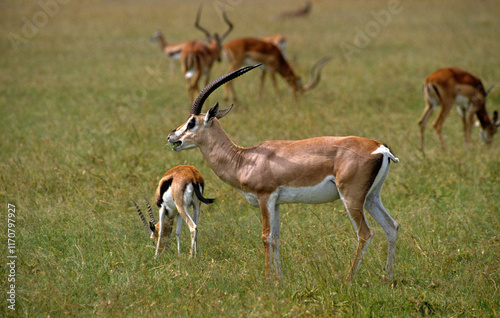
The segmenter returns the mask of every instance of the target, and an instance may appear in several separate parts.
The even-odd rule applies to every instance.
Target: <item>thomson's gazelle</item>
[[[177,221],[176,236],[178,253],[180,253],[180,239],[182,220],[186,222],[189,227],[191,235],[191,247],[190,252],[191,256],[196,256],[197,250],[197,227],[199,216],[201,202],[208,204],[212,203],[215,199],[208,199],[203,197],[204,183],[203,177],[195,167],[186,165],[179,165],[167,171],[160,181],[155,194],[155,202],[159,209],[159,222],[157,223],[152,212],[151,206],[145,197],[149,213],[151,220],[148,224],[140,208],[134,200],[134,203],[142,220],[156,247],[155,257],[168,246],[171,241],[171,234],[175,217],[177,216]],[[193,217],[192,219],[187,209],[191,206],[193,207]]]

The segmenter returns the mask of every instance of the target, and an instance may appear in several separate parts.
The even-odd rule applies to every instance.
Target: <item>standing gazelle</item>
[[[444,121],[449,114],[454,104],[456,104],[458,112],[462,120],[463,126],[465,143],[468,144],[470,140],[474,116],[477,116],[481,126],[481,138],[484,143],[490,144],[497,129],[500,124],[498,121],[498,112],[494,110],[493,119],[490,119],[486,109],[485,100],[489,90],[485,90],[481,81],[479,78],[463,70],[456,68],[444,68],[438,70],[431,74],[425,79],[424,88],[424,92],[425,108],[418,122],[420,130],[421,142],[421,148],[424,149],[424,135],[426,123],[436,108],[441,107],[440,115],[434,121],[433,126],[441,144],[442,149],[446,149],[444,143],[442,136],[442,129]]]
[[[195,23],[195,27],[204,33],[208,42],[196,40],[188,42],[185,44],[180,53],[180,58],[182,70],[186,81],[190,102],[192,103],[198,91],[198,82],[204,73],[206,84],[208,84],[210,77],[210,73],[214,63],[221,60],[222,43],[225,38],[231,31],[233,26],[227,17],[225,11],[222,12],[223,19],[228,26],[228,29],[220,36],[216,33],[211,33],[200,25],[199,22],[201,14],[201,6],[198,11]]]
[[[280,204],[289,203],[324,203],[342,199],[358,237],[358,247],[347,277],[348,282],[352,280],[360,264],[363,255],[373,234],[367,222],[364,209],[381,225],[387,235],[388,245],[386,270],[384,279],[392,280],[398,228],[398,224],[392,219],[383,206],[379,195],[389,170],[390,163],[399,161],[385,145],[373,140],[359,137],[320,137],[295,141],[267,141],[253,147],[243,148],[235,145],[223,129],[219,120],[229,112],[231,107],[219,111],[218,103],[205,114],[201,114],[202,107],[208,96],[219,86],[256,67],[248,66],[223,76],[209,84],[198,96],[191,108],[191,114],[184,124],[170,133],[167,140],[173,145],[174,152],[199,147],[203,155],[214,172],[221,180],[240,191],[252,206],[260,207],[263,221],[262,238],[265,250],[266,273],[270,275],[270,269],[274,265],[277,275],[281,277],[279,245],[280,217]]]
[[[215,199],[208,199],[203,197],[204,181],[202,174],[195,167],[186,165],[179,165],[167,171],[160,181],[155,194],[155,200],[156,204],[159,209],[159,223],[155,221],[149,202],[146,200],[151,221],[147,223],[143,214],[136,202],[134,203],[142,220],[156,247],[155,257],[166,248],[167,248],[171,241],[171,234],[175,216],[177,216],[176,238],[178,251],[180,254],[180,239],[182,220],[186,222],[190,230],[191,236],[191,243],[190,256],[196,256],[197,252],[197,227],[199,216],[201,202],[208,204],[212,203]],[[188,209],[191,205],[193,208],[193,219],[189,214]]]

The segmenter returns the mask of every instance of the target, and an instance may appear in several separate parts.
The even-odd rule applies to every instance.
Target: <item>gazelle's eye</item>
[[[193,119],[188,123],[187,128],[189,130],[190,130],[194,128],[196,124],[196,121]]]

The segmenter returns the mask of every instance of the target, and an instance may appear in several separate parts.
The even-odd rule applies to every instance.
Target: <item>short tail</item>
[[[216,199],[211,199],[203,197],[203,196],[200,189],[201,187],[199,185],[195,184],[194,187],[194,191],[197,198],[202,202],[206,204],[210,204],[214,202],[215,200]]]
[[[382,144],[374,153],[381,153],[387,155],[387,157],[395,163],[399,163],[399,159],[393,154],[391,150],[386,144]]]
[[[388,156],[394,163],[398,163],[399,161],[400,160],[396,157],[390,152],[388,152]]]

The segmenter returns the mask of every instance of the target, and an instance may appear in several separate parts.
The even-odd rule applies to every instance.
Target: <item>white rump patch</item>
[[[372,154],[377,154],[379,153],[389,157],[393,162],[398,163],[399,161],[399,159],[393,155],[390,151],[390,149],[383,145],[379,145],[381,146],[375,150]]]
[[[187,71],[185,75],[185,77],[186,79],[191,78],[194,76],[195,72],[195,70],[193,69],[191,69]]]

